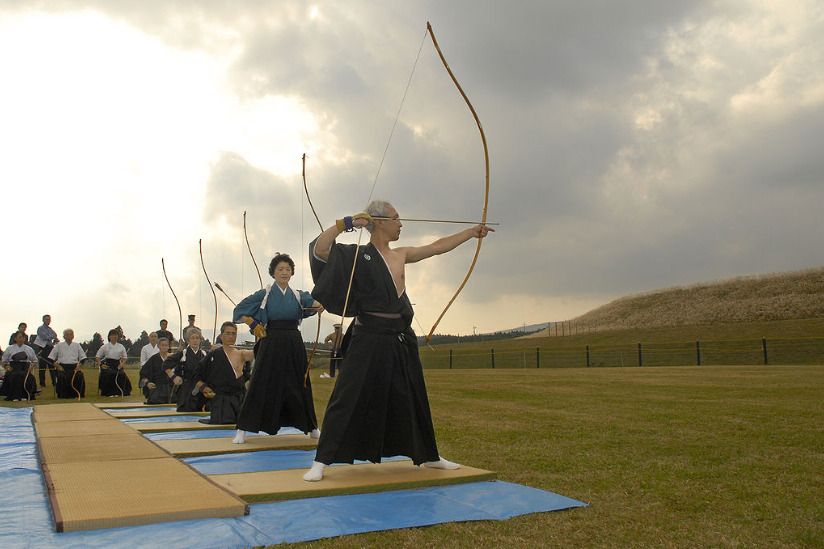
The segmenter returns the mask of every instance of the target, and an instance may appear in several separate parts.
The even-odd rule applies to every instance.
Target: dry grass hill
[[[743,277],[726,280],[665,289],[620,298],[572,320],[584,331],[591,330],[600,331],[621,329],[672,326],[707,325],[722,323],[751,322],[816,318],[824,317],[824,267],[800,271]],[[532,335],[539,338],[545,330]]]

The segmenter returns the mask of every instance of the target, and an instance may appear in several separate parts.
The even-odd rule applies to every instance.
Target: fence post
[[[449,351],[449,369],[452,369],[453,365],[453,351],[451,348]]]
[[[540,347],[536,347],[536,367],[539,368],[540,368]]]
[[[642,351],[642,344],[639,342],[637,346],[638,350],[638,366],[641,367],[643,366]]]
[[[492,348],[491,351],[491,359],[492,367],[494,370],[495,366],[495,357],[494,348]]]
[[[700,345],[700,341],[696,341],[695,345],[696,347],[696,358],[697,366],[701,366],[701,356]]]
[[[763,365],[768,365],[768,357],[767,342],[766,338],[762,338],[763,361]]]
[[[590,367],[590,350],[589,345],[586,345],[586,367]]]

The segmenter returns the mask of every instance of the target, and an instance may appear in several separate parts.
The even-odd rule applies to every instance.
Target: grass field
[[[346,537],[299,545],[328,548],[393,547],[416,548],[427,547],[639,547],[824,547],[824,366],[716,366],[697,368],[590,368],[426,371],[429,393],[441,454],[450,459],[499,472],[500,479],[549,490],[588,502],[591,507],[562,512],[530,515],[503,522],[459,523]],[[320,380],[313,374],[316,408],[321,416],[332,388],[331,380]]]
[[[491,368],[491,349],[495,350],[495,368],[534,368],[538,365],[536,355],[540,353],[540,367],[584,367],[586,363],[586,346],[590,347],[590,362],[592,366],[637,366],[637,344],[642,342],[644,358],[643,363],[648,366],[676,366],[697,364],[695,343],[700,340],[702,365],[740,365],[757,364],[763,361],[762,338],[767,338],[769,362],[773,364],[824,364],[824,318],[745,322],[613,330],[560,337],[542,337],[536,336],[468,343],[438,345],[431,348],[420,346],[421,358],[425,368],[449,368],[449,351],[453,353],[453,368]]]

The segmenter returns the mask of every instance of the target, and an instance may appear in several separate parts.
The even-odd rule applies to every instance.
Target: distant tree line
[[[509,330],[483,334],[464,335],[466,336],[447,334],[434,334],[429,343],[434,344],[461,343],[478,342],[494,340],[499,340],[512,339],[523,336],[530,332],[525,332],[521,330]],[[425,344],[425,336],[419,336],[418,341],[421,345]]]

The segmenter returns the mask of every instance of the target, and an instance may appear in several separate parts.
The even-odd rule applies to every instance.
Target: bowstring
[[[371,201],[374,191],[393,137],[396,128],[409,90],[420,58],[421,52],[427,37],[428,29],[424,33],[418,50],[407,82],[398,108],[390,131],[389,136],[376,172],[367,202],[367,204]]]
[[[367,201],[367,205],[371,202],[373,194],[392,140],[401,113],[413,79],[428,32],[428,28],[424,33],[411,70],[399,105],[384,149],[373,181]],[[343,325],[345,321],[345,317],[357,262],[357,255],[350,275],[347,291],[341,316],[341,327],[343,332]],[[360,228],[356,247],[356,252],[360,247],[364,230]]]

